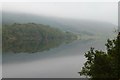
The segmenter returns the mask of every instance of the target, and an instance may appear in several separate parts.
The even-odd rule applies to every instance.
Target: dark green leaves
[[[85,56],[87,60],[83,67],[82,68],[81,72],[80,73],[79,71],[80,75],[84,75],[89,77],[94,80],[102,79],[106,80],[109,79],[113,80],[111,79],[119,80],[120,78],[120,55],[119,57],[120,53],[120,41],[119,34],[117,38],[118,39],[110,40],[108,38],[107,43],[108,44],[105,44],[107,48],[107,52],[96,50],[93,49],[95,48],[91,48],[86,54],[85,52]]]

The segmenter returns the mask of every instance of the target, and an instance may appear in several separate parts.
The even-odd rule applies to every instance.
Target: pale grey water
[[[84,53],[88,51],[90,47],[95,47],[97,49],[104,50],[105,48],[103,41],[97,40],[78,40],[69,44],[65,44],[55,48],[48,50],[50,51],[39,52],[31,54],[25,53],[14,54],[10,53],[10,54],[3,55],[3,69],[2,67],[3,72],[3,74],[2,72],[4,78],[80,78],[79,74],[76,72],[79,72],[85,61]]]

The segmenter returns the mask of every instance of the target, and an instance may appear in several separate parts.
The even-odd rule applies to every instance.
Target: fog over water
[[[79,38],[81,38],[82,39],[76,40],[68,44],[62,44],[59,46],[54,47],[56,48],[50,48],[49,50],[41,52],[31,53],[11,53],[3,54],[3,63],[2,67],[3,73],[3,77],[8,78],[76,78],[85,77],[83,76],[79,76],[78,72],[80,71],[85,61],[84,53],[88,51],[91,47],[96,47],[94,48],[100,50],[104,50],[106,49],[104,45],[105,45],[107,39],[112,37],[113,39],[114,28],[118,29],[117,28],[118,22],[118,3],[116,2],[103,2],[99,3],[95,2],[77,2],[79,3],[73,2],[59,2],[61,3],[54,2],[48,3],[50,2],[32,3],[27,3],[23,2],[25,3],[3,3],[2,8],[3,8],[3,14],[2,12],[3,18],[3,23],[12,22],[19,22],[24,23],[24,22],[28,23],[33,21],[34,22],[41,24],[45,24],[59,28],[60,28],[66,31],[69,30],[78,33],[83,36]],[[5,11],[7,14],[4,13]]]
[[[52,49],[48,51],[40,52],[32,54],[25,53],[15,54],[10,53],[12,54],[3,55],[3,77],[13,78],[12,77],[18,78],[22,77],[23,78],[80,78],[79,74],[78,73],[81,69],[81,68],[86,60],[85,60],[84,56],[84,52],[88,51],[91,46],[98,48],[96,49],[104,50],[105,48],[101,41],[93,41],[89,40],[91,41],[75,41],[72,43],[64,45],[62,45],[56,48]],[[82,75],[81,77],[83,77]]]

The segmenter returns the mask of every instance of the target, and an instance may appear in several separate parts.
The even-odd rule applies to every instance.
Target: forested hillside
[[[50,26],[64,30],[72,31],[73,32],[82,34],[83,36],[86,35],[92,34],[93,35],[100,36],[100,34],[102,38],[104,36],[106,37],[114,35],[112,34],[114,30],[115,27],[117,30],[117,26],[111,23],[99,21],[86,20],[82,19],[79,20],[79,19],[59,18],[55,17],[51,17],[40,15],[27,14],[23,13],[7,12],[3,11],[2,14],[2,19],[3,17],[2,22],[3,24],[7,24],[20,23],[22,24],[31,22],[39,24],[39,23],[41,24],[50,25]],[[87,33],[89,34],[86,34]]]
[[[15,23],[11,25],[5,25],[4,23],[2,33],[3,34],[2,38],[3,42],[2,41],[3,45],[3,52],[33,52],[42,51],[46,49],[48,49],[52,47],[54,47],[66,41],[68,42],[77,39],[77,36],[70,32],[65,32],[64,30],[64,32],[56,28],[53,28],[48,25],[38,24],[33,23],[21,24]]]

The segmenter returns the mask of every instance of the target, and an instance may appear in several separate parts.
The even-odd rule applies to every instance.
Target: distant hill
[[[5,25],[4,23],[2,31],[3,33],[2,32],[3,38],[2,36],[3,43],[2,41],[3,45],[2,47],[3,51],[4,52],[35,52],[40,51],[54,47],[61,44],[62,43],[66,42],[70,42],[77,39],[77,36],[70,32],[64,32],[56,28],[53,28],[47,25],[31,23],[23,24],[13,23],[15,24],[9,25],[11,24],[7,25],[9,24]]]
[[[79,20],[71,19],[67,19],[52,17],[41,16],[29,14],[21,13],[17,13],[7,12],[3,11],[2,16],[2,21],[3,19],[2,23],[5,24],[20,23],[29,23],[34,22],[32,23],[42,24],[49,25],[53,27],[56,27],[60,29],[65,31],[69,31],[75,33],[89,35],[89,34],[92,35],[98,35],[107,36],[111,36],[113,34],[114,28],[117,28],[117,26],[111,23],[103,22],[96,21],[86,20]]]

